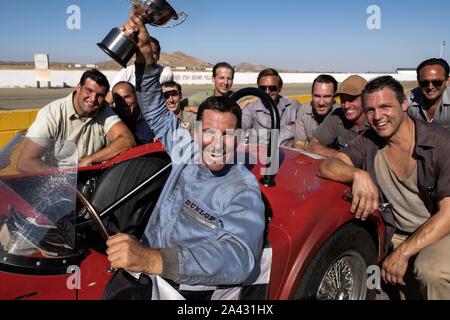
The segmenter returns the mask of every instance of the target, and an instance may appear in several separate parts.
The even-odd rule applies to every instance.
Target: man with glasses
[[[408,98],[410,102],[409,113],[413,118],[430,123],[434,123],[450,130],[450,89],[448,88],[449,78],[449,65],[445,60],[433,58],[425,61],[420,64],[417,69],[417,76],[419,87],[415,89],[409,94]]]
[[[279,139],[280,145],[285,146],[292,147],[294,139],[294,133],[296,117],[297,112],[301,106],[296,100],[284,98],[280,94],[283,87],[283,81],[278,72],[274,69],[268,68],[259,73],[257,83],[259,88],[270,96],[277,105],[280,116],[280,132]],[[255,129],[257,133],[260,144],[268,144],[268,132],[271,128],[271,119],[269,111],[265,108],[260,99],[244,108],[242,116],[242,125],[244,130]]]
[[[301,106],[298,112],[295,128],[295,133],[294,148],[304,150],[313,137],[313,135],[319,126],[332,111],[336,102],[335,96],[338,86],[338,84],[335,78],[329,75],[324,74],[317,77],[314,81],[312,87],[312,102],[301,105]]]
[[[365,79],[358,75],[352,75],[342,82],[335,97],[340,97],[341,103],[341,107],[332,112],[318,128],[306,149],[307,151],[319,154],[325,157],[330,157],[338,153],[338,151],[344,148],[357,136],[368,128],[365,114],[362,107],[362,100],[361,95],[367,83]]]
[[[182,127],[186,129],[190,132],[191,136],[194,136],[194,131],[196,118],[196,114],[189,112],[185,112],[181,106],[182,94],[182,90],[181,85],[174,81],[169,81],[162,84],[162,89],[164,96],[166,100],[166,106],[168,110],[174,113],[179,122]]]

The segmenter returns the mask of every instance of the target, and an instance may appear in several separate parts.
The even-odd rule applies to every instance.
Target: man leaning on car
[[[82,76],[75,92],[66,97],[55,101],[46,106],[39,111],[35,120],[28,130],[27,135],[28,140],[18,160],[18,169],[23,172],[36,172],[50,169],[48,163],[42,160],[47,147],[42,140],[69,141],[74,143],[78,151],[78,158],[80,167],[101,163],[134,146],[135,142],[133,135],[127,127],[113,111],[106,106],[105,99],[109,89],[109,83],[106,77],[96,69],[92,69],[85,72]]]
[[[406,286],[404,293],[408,294],[418,281],[421,296],[427,299],[450,299],[450,169],[450,159],[448,155],[450,148],[450,133],[441,127],[430,125],[412,118],[407,113],[409,104],[401,84],[390,76],[384,76],[371,81],[366,87],[363,93],[363,105],[371,129],[354,139],[346,149],[321,164],[319,175],[323,177],[346,183],[352,182],[353,197],[351,210],[357,219],[365,220],[371,213],[378,209],[380,196],[382,202],[391,204],[393,208],[381,211],[387,226],[387,241],[392,241],[393,251],[383,260],[381,275],[385,282],[395,285]],[[412,268],[414,280],[409,281],[407,268]]]

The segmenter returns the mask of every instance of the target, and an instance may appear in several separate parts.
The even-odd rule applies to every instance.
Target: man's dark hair
[[[446,60],[439,58],[432,58],[422,62],[418,67],[417,70],[417,77],[419,80],[420,74],[420,72],[424,67],[434,65],[439,65],[443,67],[445,71],[446,81],[450,74],[450,67]]]
[[[167,81],[165,82],[160,86],[165,87],[176,87],[181,97],[182,93],[182,89],[180,84],[174,81]]]
[[[160,43],[156,38],[152,37],[150,37],[150,42],[155,44],[156,46],[158,55],[160,55],[161,51],[161,48]]]
[[[319,75],[314,81],[312,85],[312,93],[314,93],[314,88],[317,82],[318,83],[333,84],[333,93],[336,93],[338,88],[338,83],[336,79],[333,76],[325,74],[321,74],[323,75]]]
[[[367,95],[381,90],[385,88],[389,88],[394,92],[396,96],[396,100],[401,104],[403,104],[404,100],[407,99],[405,94],[404,89],[400,82],[395,79],[391,76],[383,76],[374,79],[367,84],[362,94],[364,107],[365,107],[365,99]]]
[[[110,86],[109,82],[105,75],[96,69],[90,69],[85,72],[82,76],[80,80],[80,86],[84,86],[85,83],[87,79],[90,79],[97,83],[100,86],[105,87],[109,92]]]
[[[259,73],[257,80],[257,84],[259,85],[260,80],[265,77],[272,76],[274,76],[278,78],[278,82],[279,88],[280,90],[283,86],[283,81],[277,70],[276,70],[272,68],[268,68],[263,70]]]
[[[228,112],[234,114],[237,120],[237,124],[236,129],[242,129],[242,111],[239,105],[232,99],[228,97],[220,96],[215,96],[207,99],[200,104],[197,115],[197,121],[201,121],[203,117],[204,112],[207,110],[211,110],[221,112],[223,113]]]
[[[221,63],[217,63],[213,68],[213,77],[216,77],[217,74],[217,70],[220,68],[225,68],[231,70],[232,74],[232,78],[234,79],[235,70],[229,63],[225,62],[219,62]]]

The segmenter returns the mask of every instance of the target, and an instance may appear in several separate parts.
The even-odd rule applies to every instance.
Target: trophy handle
[[[182,11],[178,13],[178,18],[177,20],[181,18],[181,22],[180,20],[178,23],[166,26],[157,25],[155,24],[150,24],[153,26],[160,28],[173,28],[178,26],[182,24],[187,20],[188,16],[188,14],[184,11]]]

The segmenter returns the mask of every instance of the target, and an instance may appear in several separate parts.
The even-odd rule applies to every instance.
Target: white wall
[[[17,87],[21,88],[30,87],[36,87],[36,83],[35,79],[34,70],[0,70],[0,88],[10,88]],[[65,86],[75,87],[78,83],[84,70],[78,71],[50,71],[51,87],[61,87]],[[181,84],[210,84],[212,72],[174,72],[175,80]],[[311,83],[320,73],[281,73],[284,83],[288,84],[297,83]],[[255,85],[257,79],[258,73],[236,73],[234,84],[244,84]],[[390,74],[399,81],[416,81],[416,74]],[[332,75],[340,82],[352,74],[338,73]],[[117,73],[117,71],[106,71],[104,73],[111,82]],[[368,80],[386,74],[359,74]],[[44,86],[47,84],[40,84]]]

